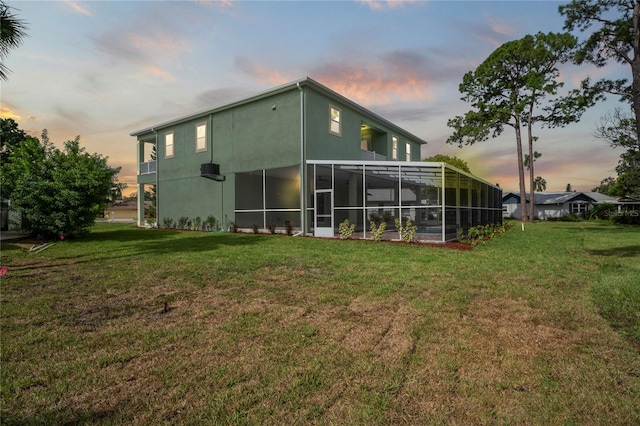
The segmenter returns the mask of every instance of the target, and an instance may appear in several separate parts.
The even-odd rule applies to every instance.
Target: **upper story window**
[[[165,134],[165,158],[172,158],[174,155],[174,134],[173,132],[169,132]]]
[[[411,161],[411,145],[408,141],[406,144],[406,161]]]
[[[329,126],[330,133],[337,134],[335,135],[341,136],[341,110],[333,106],[330,106],[330,121]]]
[[[392,160],[397,160],[398,158],[398,139],[396,136],[392,136]]]
[[[206,141],[206,123],[200,123],[196,125],[196,152],[203,152],[207,150]]]

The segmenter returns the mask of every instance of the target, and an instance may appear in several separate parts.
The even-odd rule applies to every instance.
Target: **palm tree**
[[[5,66],[3,62],[8,55],[10,50],[17,47],[22,43],[22,39],[27,36],[26,29],[26,25],[24,21],[17,18],[11,9],[13,9],[0,0],[0,62],[0,78],[6,81],[8,72],[10,72],[9,68]]]
[[[546,189],[546,180],[541,177],[542,176],[537,176],[534,181],[535,191],[540,192],[544,192]]]

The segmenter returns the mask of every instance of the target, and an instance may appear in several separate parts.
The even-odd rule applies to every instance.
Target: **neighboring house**
[[[137,196],[128,197],[110,204],[104,211],[104,219],[111,221],[136,221],[138,218],[138,207]],[[149,207],[150,202],[145,200],[143,208],[143,215],[144,213],[144,209]]]
[[[614,198],[595,192],[534,192],[534,217],[543,220],[550,218],[556,218],[573,214],[580,217],[584,217],[586,213],[599,203],[608,203],[618,205],[618,201]],[[503,216],[508,217],[521,218],[521,210],[520,197],[519,193],[509,192],[503,195]],[[530,202],[530,194],[526,193],[527,207]]]
[[[21,214],[12,209],[10,200],[0,200],[0,231],[17,230],[21,230]]]
[[[500,188],[443,163],[420,162],[421,148],[425,141],[308,77],[222,106],[158,124],[131,133],[138,141],[138,193],[143,195],[146,185],[156,185],[158,224],[184,217],[204,219],[212,215],[226,227],[232,223],[243,229],[293,226],[295,232],[309,235],[334,237],[342,220],[349,219],[361,236],[369,237],[369,219],[374,218],[409,218],[418,225],[417,239],[435,241],[454,240],[469,226],[502,221],[502,192]],[[157,161],[143,162],[155,144]],[[143,226],[142,203],[138,200],[138,225]]]
[[[640,197],[630,196],[622,197],[617,199],[621,210],[634,211],[640,211]]]

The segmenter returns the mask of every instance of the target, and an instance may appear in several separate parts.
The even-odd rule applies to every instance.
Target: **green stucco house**
[[[139,204],[143,202],[145,186],[156,185],[157,223],[161,224],[166,217],[171,219],[215,216],[226,227],[233,222],[241,229],[268,229],[271,225],[283,231],[287,224],[300,234],[332,237],[337,234],[338,224],[347,218],[355,225],[358,235],[368,238],[370,221],[388,221],[390,239],[394,234],[393,218],[411,219],[418,227],[416,239],[423,241],[447,241],[457,239],[469,226],[502,221],[502,196],[500,188],[443,163],[420,162],[421,148],[425,141],[310,78],[304,78],[222,106],[148,127],[130,134],[137,138]],[[144,162],[153,145],[156,145],[156,160]],[[138,205],[138,225],[143,226],[144,208]]]

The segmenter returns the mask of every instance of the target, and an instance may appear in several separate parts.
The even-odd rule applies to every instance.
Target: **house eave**
[[[409,139],[422,145],[427,144],[427,142],[377,114],[367,109],[312,79],[308,77],[305,77],[268,90],[244,97],[221,106],[215,108],[211,108],[150,126],[130,133],[130,136],[137,137],[170,127],[181,122],[200,119],[212,114],[217,113],[279,94],[307,86],[343,104],[347,105],[373,121],[383,124],[399,134]]]

